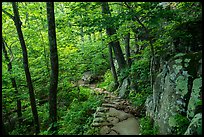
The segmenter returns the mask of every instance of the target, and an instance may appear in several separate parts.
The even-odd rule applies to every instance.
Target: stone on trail
[[[112,130],[109,134],[106,135],[118,135],[118,133]]]
[[[105,117],[106,116],[105,113],[99,112],[96,111],[94,114],[94,118],[99,117]]]
[[[99,112],[105,112],[109,110],[109,108],[101,107],[97,107],[96,111]]]
[[[124,120],[131,117],[135,117],[131,114],[126,113],[123,111],[121,111],[114,108],[110,108],[108,112],[107,113],[108,116],[111,116],[119,118],[120,121]]]
[[[112,126],[113,124],[108,122],[96,123],[93,122],[92,125],[94,127],[109,126]]]
[[[111,128],[107,126],[103,126],[100,131],[100,135],[105,135],[109,133],[110,133],[111,129]]]
[[[115,108],[118,107],[114,104],[107,103],[103,103],[102,106],[105,107],[110,107]]]
[[[105,119],[101,117],[98,117],[93,120],[94,124],[96,122],[104,122],[105,120]]]
[[[119,122],[119,118],[115,117],[109,117],[108,116],[107,121],[113,124],[115,124]]]
[[[133,117],[132,117],[130,118],[129,118],[126,120],[120,122],[114,125],[112,128],[113,129],[119,133],[121,135],[139,135],[139,124],[137,119]]]

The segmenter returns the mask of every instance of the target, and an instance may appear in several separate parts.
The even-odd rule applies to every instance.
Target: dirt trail
[[[93,85],[89,87],[94,90],[96,92],[98,92],[102,94],[105,94],[105,98],[100,108],[99,106],[94,114],[94,119],[92,125],[94,127],[99,127],[100,129],[100,135],[139,135],[139,126],[138,119],[133,112],[135,112],[134,108],[133,108],[127,100],[119,98],[111,93],[100,88],[96,88]]]

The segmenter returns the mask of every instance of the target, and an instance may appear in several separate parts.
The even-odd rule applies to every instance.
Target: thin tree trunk
[[[151,83],[151,87],[153,91],[153,86],[155,78],[155,57],[154,48],[152,42],[152,38],[149,33],[149,31],[145,26],[136,15],[132,18],[133,21],[137,21],[142,27],[145,31],[147,35],[147,40],[149,41],[151,52],[150,65],[150,69],[151,81],[150,79]],[[132,13],[133,11],[133,10],[125,1],[125,6],[126,4],[127,8],[131,10]]]
[[[112,44],[114,43],[110,42],[108,47],[109,49],[109,55],[110,65],[114,80],[114,89],[118,87],[119,86],[118,79],[116,71],[113,60],[112,49]]]
[[[12,85],[12,86],[15,90],[15,94],[17,98],[17,114],[19,122],[19,126],[21,125],[22,121],[22,115],[21,106],[21,102],[19,98],[17,86],[16,82],[14,77],[9,78],[11,79]],[[7,53],[6,46],[5,46],[6,44],[3,38],[2,39],[2,47],[6,61],[9,63],[7,64],[9,73],[12,74],[12,65]]]
[[[125,49],[126,53],[125,51],[126,55],[126,61],[129,68],[131,65],[130,51],[130,33],[128,33],[125,37]]]
[[[49,59],[47,57],[46,49],[45,45],[46,45],[44,42],[43,35],[42,34],[40,30],[40,34],[41,36],[43,44],[44,43],[43,46],[44,44],[43,48],[44,52],[44,56],[46,64],[47,71],[48,73],[49,78],[50,77],[49,72],[50,74],[49,63]]]
[[[35,96],[32,83],[31,76],[30,74],[28,60],[27,51],[21,28],[21,23],[18,10],[17,6],[15,2],[12,2],[12,4],[14,15],[14,22],[17,30],[18,36],[20,41],[23,54],[23,60],[24,68],[26,76],[27,83],[29,90],[30,99],[31,107],[33,115],[36,133],[37,135],[40,131],[40,128],[39,123],[37,110],[36,105]]]
[[[49,75],[50,72],[49,65],[49,60],[46,50],[46,44],[45,44],[43,36],[41,31],[40,29],[40,33],[43,44],[44,56],[46,64],[47,72],[49,77],[50,77],[50,73]],[[41,18],[41,22],[43,25],[43,31],[45,28],[43,18]],[[41,10],[41,15],[42,13],[42,8]]]
[[[113,43],[113,50],[119,67],[119,70],[121,70],[125,68],[126,67],[126,63],[123,55],[122,50],[120,46],[120,44],[118,40],[112,41]],[[106,16],[111,17],[111,12],[110,14],[109,6],[107,2],[103,2],[101,3],[102,7],[102,14],[105,19]],[[107,28],[106,26],[106,32],[109,37],[110,37],[115,34],[116,34],[116,30],[112,27],[108,26]]]
[[[50,49],[50,54],[51,68],[50,83],[49,100],[49,116],[51,127],[52,134],[57,134],[57,98],[57,93],[58,75],[58,61],[57,46],[56,37],[55,24],[54,7],[54,2],[47,2],[47,11],[48,29],[48,33]]]

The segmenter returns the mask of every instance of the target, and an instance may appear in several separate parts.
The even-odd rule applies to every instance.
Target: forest
[[[202,2],[197,2],[2,2],[2,129],[2,135],[202,135]]]

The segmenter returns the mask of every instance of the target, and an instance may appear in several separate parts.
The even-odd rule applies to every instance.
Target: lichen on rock
[[[190,101],[189,99],[187,114],[188,118],[193,118],[193,117],[195,114],[195,110],[197,106],[197,104],[198,106],[200,101],[201,103],[200,95],[202,84],[202,79],[201,77],[196,79],[193,81],[193,86]]]

